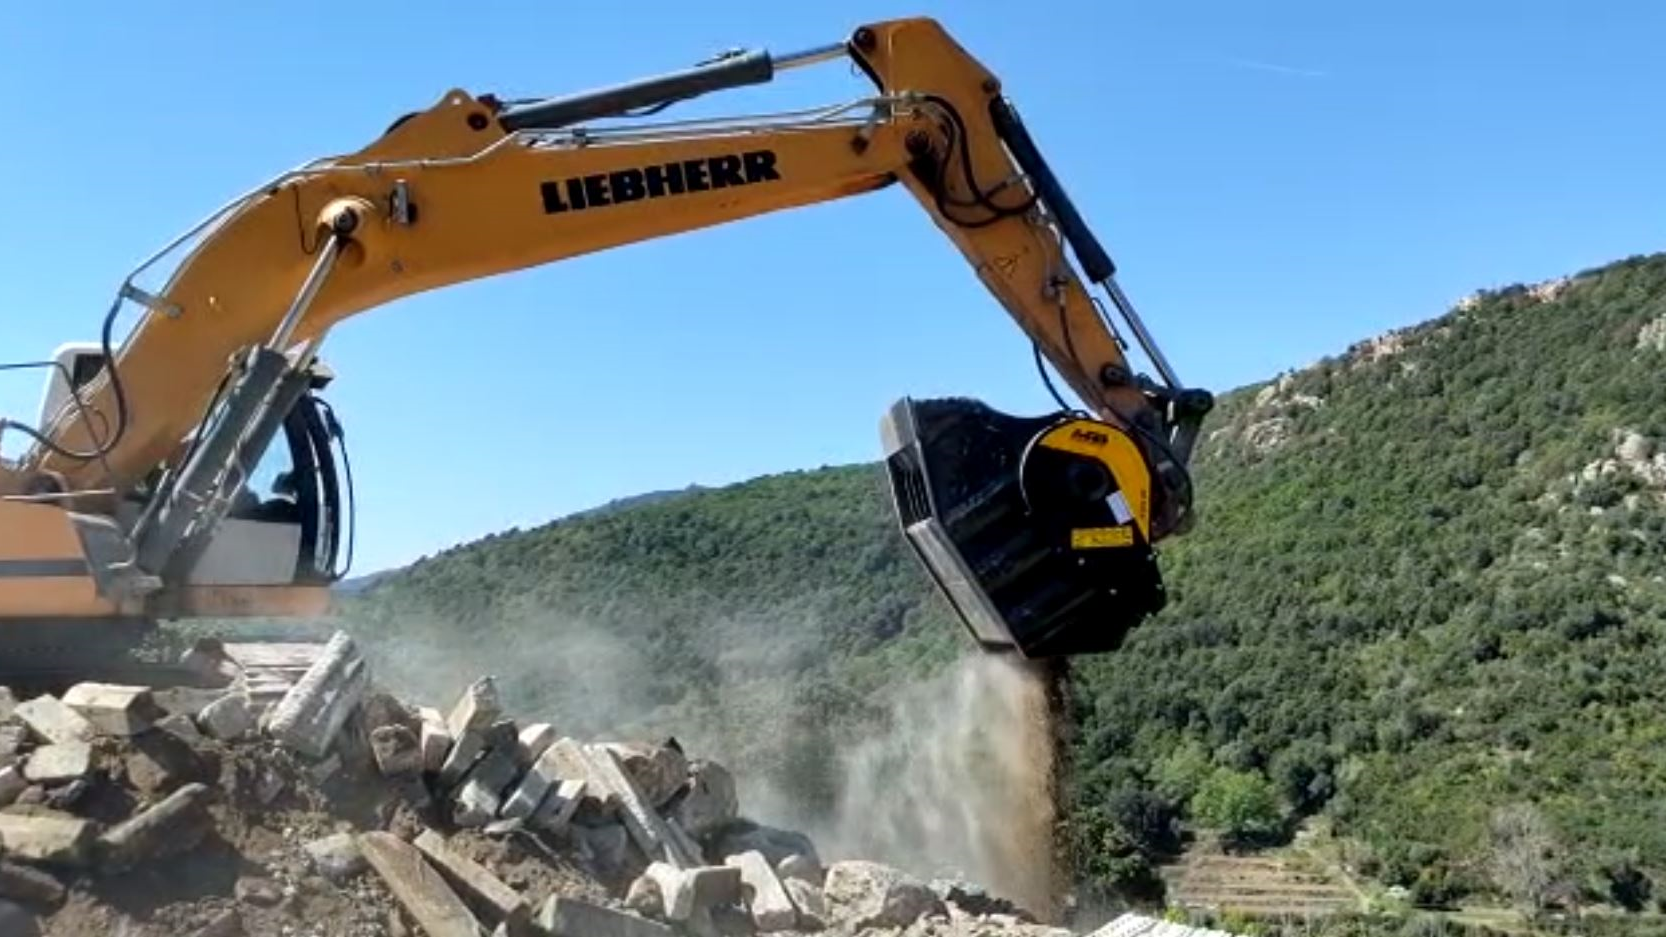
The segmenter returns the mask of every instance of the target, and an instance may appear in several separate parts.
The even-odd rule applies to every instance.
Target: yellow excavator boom
[[[38,427],[0,423],[33,435],[36,444],[18,464],[0,465],[0,630],[10,622],[316,612],[325,600],[341,520],[329,447],[341,437],[334,415],[309,402],[330,378],[318,355],[329,330],[345,318],[421,291],[900,184],[910,192],[1087,409],[1025,423],[968,402],[898,402],[883,427],[902,526],[941,588],[986,646],[1024,645],[1010,634],[1016,615],[1054,616],[1042,629],[1082,631],[1080,609],[1130,608],[1111,629],[1119,635],[1161,601],[1150,589],[1123,590],[1134,577],[1157,581],[1150,546],[1185,527],[1191,511],[1185,464],[1209,395],[1182,386],[1114,280],[1114,267],[1067,197],[991,74],[931,19],[866,24],[841,43],[792,56],[734,53],[690,70],[586,93],[515,105],[453,89],[428,109],[403,117],[364,149],[292,170],[227,205],[173,246],[184,254],[160,291],[146,292],[129,276],[106,321],[100,364]],[[644,123],[632,115],[700,94],[767,80],[778,71],[840,57],[854,61],[875,83],[874,96],[832,108],[743,119]],[[277,441],[301,449],[293,467],[306,484],[292,499],[299,513],[336,512],[281,545],[255,524],[294,521],[239,508],[251,467]],[[1039,612],[991,600],[996,588],[1028,573],[1085,564],[1108,581],[1074,585],[1059,600],[1076,612]],[[1012,541],[977,545],[974,531],[955,529],[978,505],[950,503],[1006,484],[1009,502],[979,526],[1014,524],[1011,536],[1046,541],[1021,561]],[[1096,285],[1159,371],[1156,379],[1134,373]],[[251,550],[310,550],[313,555],[264,575]],[[146,307],[135,329],[118,348],[109,324],[128,302]],[[939,456],[953,446],[989,449],[989,466]]]

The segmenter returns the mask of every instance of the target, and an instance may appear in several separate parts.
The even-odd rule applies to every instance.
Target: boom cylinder
[[[771,81],[776,67],[768,51],[756,50],[724,57],[714,62],[667,74],[573,95],[551,98],[507,110],[498,118],[505,131],[551,130],[594,119],[621,115],[637,109],[659,105],[725,89]]]

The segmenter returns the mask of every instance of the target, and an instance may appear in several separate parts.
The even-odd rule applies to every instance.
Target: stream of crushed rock
[[[992,893],[1010,899],[1046,918],[1055,910],[1059,881],[1054,849],[1054,737],[1048,702],[1048,678],[1037,668],[1003,656],[981,655],[964,659],[935,678],[900,689],[892,703],[888,730],[869,737],[843,752],[839,805],[834,819],[817,830],[816,840],[831,854],[875,858],[924,875],[939,875],[980,883]]]

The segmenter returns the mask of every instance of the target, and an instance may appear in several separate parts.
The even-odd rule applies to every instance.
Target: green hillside
[[[1666,872],[1666,458],[1666,383],[1666,256],[1628,260],[1557,283],[1482,292],[1441,318],[1224,398],[1198,459],[1200,525],[1164,552],[1172,607],[1132,636],[1123,652],[1078,666],[1072,816],[1089,885],[1137,887],[1146,855],[1175,848],[1166,820],[1176,815],[1253,840],[1276,841],[1308,814],[1329,818],[1357,871],[1428,904],[1498,894],[1526,905],[1572,899],[1653,907],[1648,879]],[[671,728],[757,770],[812,811],[831,799],[830,751],[840,736],[882,716],[884,692],[947,663],[966,645],[895,534],[877,467],[857,466],[796,473],[493,537],[423,561],[344,604],[395,679],[447,693],[479,671],[499,673],[518,708],[560,715],[575,732],[629,724]],[[1495,860],[1515,843],[1498,824],[1529,815],[1536,875],[1516,885]]]

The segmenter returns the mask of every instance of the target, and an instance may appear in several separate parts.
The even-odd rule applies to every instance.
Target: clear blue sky
[[[735,44],[784,52],[841,38],[865,19],[934,14],[1000,76],[1073,195],[1123,268],[1123,280],[1186,380],[1222,390],[1302,365],[1362,337],[1439,314],[1469,289],[1540,279],[1666,245],[1666,123],[1660,116],[1666,5],[1650,2],[1191,2],[660,2],[595,4],[288,3],[34,4],[10,13],[0,34],[0,205],[0,359],[40,356],[62,340],[93,336],[110,293],[131,264],[225,199],[306,158],[358,148],[401,113],[428,105],[450,86],[511,97],[570,91],[683,66]],[[349,422],[362,501],[361,571],[386,566],[510,525],[531,525],[620,495],[877,457],[877,417],[897,395],[972,394],[1017,412],[1045,407],[1025,340],[903,191],[894,190],[440,291],[371,312],[338,328],[325,351],[341,375],[331,397]],[[843,101],[868,91],[844,66],[827,66],[689,110],[689,114]],[[31,416],[38,396],[34,380],[0,380],[0,413]]]

